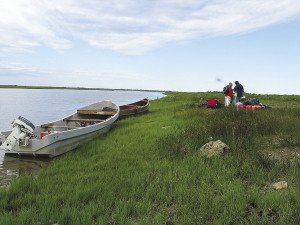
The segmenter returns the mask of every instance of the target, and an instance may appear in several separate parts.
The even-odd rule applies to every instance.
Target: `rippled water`
[[[56,90],[34,89],[0,89],[0,131],[10,130],[12,121],[19,116],[23,116],[29,120],[35,125],[37,125],[59,119],[73,113],[78,108],[97,102],[105,100],[110,100],[118,105],[122,105],[134,102],[147,97],[150,99],[156,99],[162,97],[164,94],[157,92],[121,91],[83,90]],[[22,159],[5,156],[3,151],[0,150],[0,186],[7,186],[12,179],[24,174],[37,174],[41,169],[49,164],[49,160],[44,161],[33,159]]]
[[[41,169],[45,167],[51,162],[50,159],[37,160],[35,159],[23,159],[6,156],[5,156],[3,152],[0,152],[0,187],[3,186],[9,186],[11,180],[23,175],[36,175]]]

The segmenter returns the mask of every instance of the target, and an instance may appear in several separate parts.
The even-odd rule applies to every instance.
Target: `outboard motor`
[[[1,148],[7,151],[8,151],[12,150],[15,145],[17,144],[20,146],[28,146],[29,144],[29,139],[33,134],[35,127],[31,122],[24,118],[20,116],[12,122],[13,129],[11,133],[2,144],[0,147]]]

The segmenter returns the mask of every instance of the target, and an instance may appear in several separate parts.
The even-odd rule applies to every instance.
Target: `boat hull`
[[[21,156],[27,157],[25,156],[32,157],[50,157],[52,158],[60,155],[75,149],[80,145],[102,134],[106,133],[110,130],[112,125],[110,125],[98,130],[93,132],[78,136],[70,138],[55,142],[51,144],[36,150],[37,151],[26,151],[26,149],[22,149],[21,151],[14,151],[6,152],[6,155],[13,156],[18,156],[23,157]]]

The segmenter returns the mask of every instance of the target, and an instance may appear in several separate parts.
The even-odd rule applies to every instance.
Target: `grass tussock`
[[[110,133],[84,144],[78,149],[58,158],[35,178],[30,176],[21,177],[13,182],[9,189],[0,189],[0,224],[300,224],[300,178],[300,163],[279,163],[277,158],[267,156],[288,148],[296,151],[300,146],[299,96],[257,96],[261,101],[274,107],[270,110],[250,112],[229,109],[211,110],[199,107],[199,103],[210,97],[222,98],[220,93],[169,93],[167,97],[152,102],[150,112],[141,116],[127,118],[118,122]],[[230,152],[220,157],[205,158],[199,155],[199,148],[209,141],[220,139],[230,147]],[[271,188],[271,183],[285,179],[288,183],[288,189],[276,191]]]

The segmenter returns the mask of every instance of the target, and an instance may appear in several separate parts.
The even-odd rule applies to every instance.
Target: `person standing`
[[[243,96],[244,94],[244,89],[243,85],[238,82],[240,81],[235,81],[235,85],[234,89],[235,95],[236,93],[234,104],[238,103]]]
[[[225,99],[225,107],[229,107],[230,104],[232,99],[233,95],[232,83],[230,82],[226,87],[226,92],[224,93]]]

